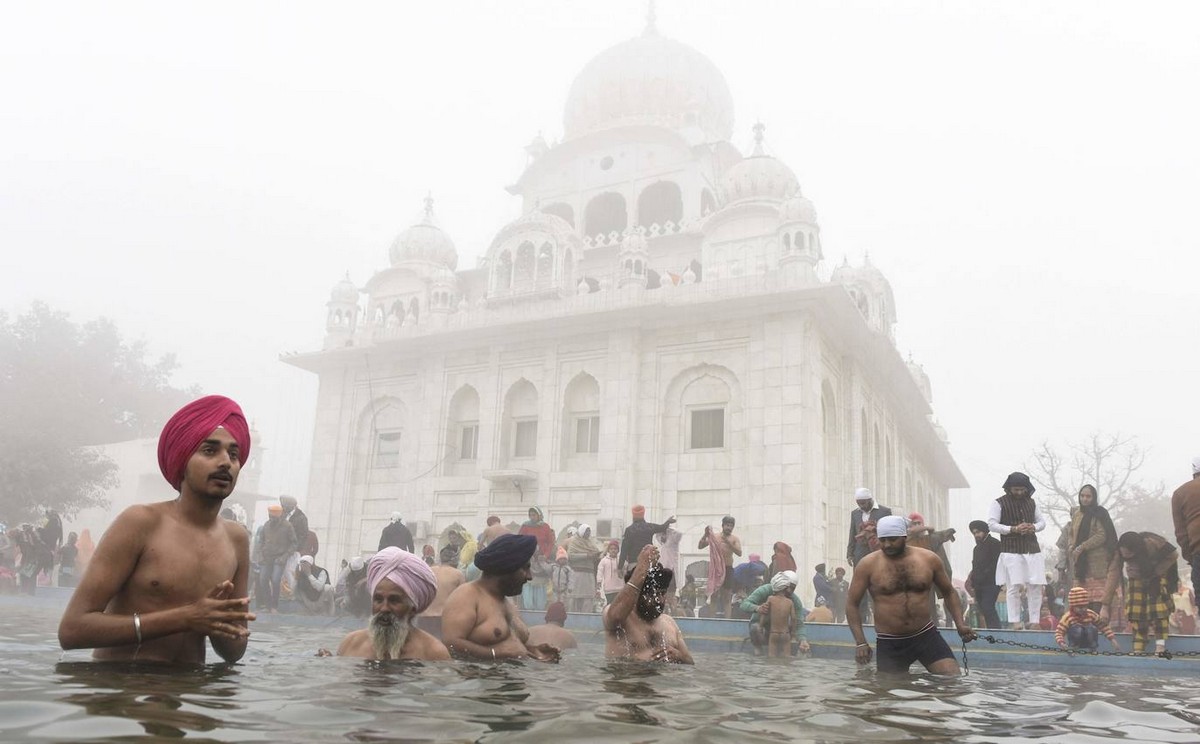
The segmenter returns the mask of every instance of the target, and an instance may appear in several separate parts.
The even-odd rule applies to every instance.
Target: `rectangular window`
[[[724,408],[712,408],[691,410],[690,449],[715,449],[724,447]]]
[[[461,439],[459,455],[459,460],[476,460],[478,447],[478,424],[470,423],[472,424],[463,424],[461,428]]]
[[[374,464],[375,468],[389,468],[398,466],[400,458],[400,445],[402,433],[398,431],[391,432],[378,432],[375,443]]]
[[[575,454],[593,454],[598,453],[600,416],[596,415],[576,418],[576,431]]]
[[[514,431],[513,458],[530,458],[536,456],[537,428],[537,420],[515,421]]]

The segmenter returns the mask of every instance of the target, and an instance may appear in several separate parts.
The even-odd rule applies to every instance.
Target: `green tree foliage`
[[[13,522],[33,518],[38,507],[54,508],[69,516],[81,509],[105,503],[104,492],[117,485],[116,466],[89,446],[156,435],[171,413],[197,393],[173,388],[168,382],[177,365],[172,355],[148,361],[145,343],[124,341],[112,321],[102,319],[81,324],[73,323],[65,313],[53,311],[43,303],[34,303],[28,311],[14,318],[0,312],[0,411],[4,412],[0,444],[0,518]]]

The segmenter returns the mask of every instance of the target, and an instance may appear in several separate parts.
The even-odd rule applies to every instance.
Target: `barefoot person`
[[[219,518],[222,503],[234,490],[240,469],[250,455],[249,427],[239,405],[223,396],[207,396],[185,406],[168,421],[159,437],[158,460],[162,474],[179,495],[175,500],[133,506],[122,512],[104,534],[61,619],[58,634],[62,649],[95,648],[94,658],[108,660],[144,660],[199,663],[205,662],[207,640],[226,662],[238,661],[245,652],[248,637],[247,622],[255,618],[248,608],[249,545],[246,531],[237,523]]]
[[[531,535],[517,535],[506,533],[494,539],[488,547],[475,553],[474,564],[482,573],[481,577],[457,588],[447,600],[442,613],[442,639],[453,656],[479,660],[503,660],[529,657],[541,661],[558,661],[560,649],[544,644],[528,644],[528,630],[507,598],[520,595],[523,585],[531,579],[530,561],[538,546],[538,539]]]
[[[966,642],[977,637],[964,620],[960,600],[940,559],[931,551],[907,546],[907,523],[902,516],[885,516],[878,521],[877,530],[882,549],[864,557],[856,566],[847,601],[847,620],[856,643],[856,660],[860,665],[869,662],[873,651],[864,636],[859,603],[868,591],[874,603],[878,652],[877,667],[879,671],[906,673],[914,661],[920,661],[930,673],[957,676],[959,667],[950,648],[941,636],[931,615],[930,596],[935,586],[943,592],[947,613],[953,620],[961,638]]]
[[[438,585],[431,568],[420,558],[398,547],[390,546],[378,552],[370,560],[368,568],[368,586],[372,600],[372,616],[366,629],[354,631],[347,635],[338,648],[337,655],[380,660],[412,659],[417,660],[449,660],[450,656],[446,648],[436,637],[414,626],[415,618],[430,605],[437,593]],[[329,655],[328,651],[322,650],[319,655]]]
[[[603,623],[606,634],[606,657],[611,658],[628,658],[638,660],[690,664],[694,663],[680,630],[671,616],[663,614],[665,607],[665,592],[673,577],[673,572],[657,564],[658,550],[651,545],[647,545],[640,551],[635,567],[626,574],[626,583],[613,602],[603,610]]]

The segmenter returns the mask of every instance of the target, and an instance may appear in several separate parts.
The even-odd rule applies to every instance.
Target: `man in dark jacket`
[[[310,536],[309,522],[307,516],[298,506],[297,500],[293,497],[285,495],[279,499],[284,511],[285,519],[292,527],[297,540],[296,552],[316,556]]]
[[[377,550],[382,550],[387,547],[397,547],[411,553],[415,553],[413,537],[409,529],[403,524],[400,512],[392,512],[391,521],[382,531]]]
[[[999,588],[995,581],[996,569],[1001,550],[1000,540],[991,536],[987,522],[980,520],[975,520],[968,525],[977,543],[973,551],[972,567],[968,582],[985,626],[991,629],[1002,628],[997,609],[997,603]]]
[[[664,531],[676,521],[674,516],[669,517],[663,524],[650,523],[645,521],[645,507],[641,505],[635,505],[632,509],[632,523],[625,529],[622,540],[618,562],[622,572],[631,569],[636,563],[643,547],[651,543],[653,535]]]
[[[875,504],[871,491],[864,487],[856,489],[855,500],[858,508],[852,511],[846,557],[849,564],[853,566],[872,551],[867,538],[863,534],[863,524],[868,521],[877,523],[883,516],[889,516],[893,513],[890,508]]]

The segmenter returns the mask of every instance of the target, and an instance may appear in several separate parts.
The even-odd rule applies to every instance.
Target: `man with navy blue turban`
[[[530,658],[541,661],[558,661],[560,650],[548,644],[528,646],[528,630],[509,598],[520,595],[523,585],[532,579],[530,562],[539,545],[536,536],[505,533],[475,554],[474,565],[483,573],[480,577],[455,589],[448,598],[442,612],[442,639],[453,656],[484,661],[505,659]]]

